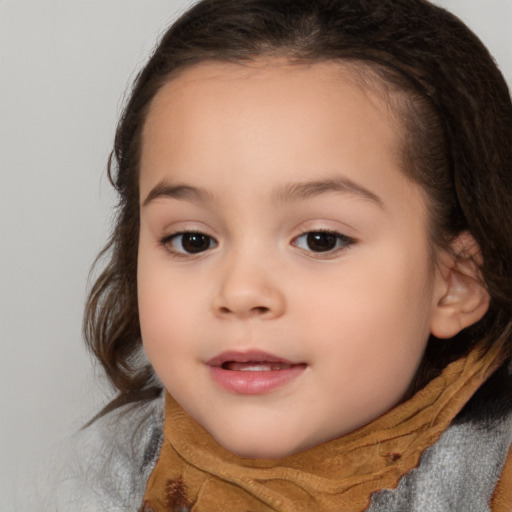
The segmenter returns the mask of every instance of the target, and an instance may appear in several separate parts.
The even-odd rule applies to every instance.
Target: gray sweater
[[[489,510],[489,502],[502,470],[512,438],[512,364],[496,372],[473,397],[436,444],[425,451],[418,467],[408,472],[400,481],[396,489],[379,491],[372,496],[368,512],[484,512]],[[162,440],[164,401],[160,398],[144,405],[126,406],[103,417],[86,429],[79,432],[73,440],[69,463],[54,494],[53,504],[46,510],[62,512],[80,512],[87,511],[122,512],[137,511],[141,503],[147,480],[157,460]]]

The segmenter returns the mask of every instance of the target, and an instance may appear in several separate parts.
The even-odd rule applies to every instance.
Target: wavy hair
[[[486,347],[499,342],[506,356],[511,355],[512,313],[512,106],[507,85],[485,46],[461,21],[448,12],[424,0],[203,0],[182,15],[166,32],[147,63],[137,77],[117,128],[114,147],[109,162],[109,178],[119,197],[116,220],[108,244],[98,258],[107,262],[91,289],[85,312],[84,327],[86,344],[101,363],[118,395],[100,414],[126,403],[150,399],[161,393],[161,387],[143,354],[137,304],[137,252],[139,228],[139,203],[138,172],[142,130],[151,101],[163,85],[188,67],[210,60],[245,63],[264,56],[286,57],[290,62],[302,63],[334,60],[352,63],[366,80],[376,81],[395,98],[394,110],[401,122],[404,172],[427,192],[430,212],[430,238],[435,247],[446,247],[460,231],[469,230],[480,246],[483,257],[480,273],[491,298],[489,311],[481,321],[450,340],[430,340],[415,387],[424,384],[450,361],[479,341]]]

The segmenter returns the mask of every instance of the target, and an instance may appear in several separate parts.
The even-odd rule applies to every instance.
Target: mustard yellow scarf
[[[454,362],[413,397],[367,425],[349,434],[280,460],[246,459],[233,455],[221,446],[178,405],[170,395],[166,393],[164,439],[158,461],[148,481],[143,504],[140,510],[144,512],[158,512],[191,510],[195,512],[224,512],[228,510],[250,512],[276,511],[285,512],[316,511],[320,512],[361,511],[367,509],[372,492],[387,488],[395,488],[403,475],[418,464],[424,450],[435,443],[454,418],[499,362],[499,349],[493,349],[482,356],[476,348],[469,355]]]

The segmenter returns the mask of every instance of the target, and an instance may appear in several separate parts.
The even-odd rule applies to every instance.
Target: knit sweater
[[[409,471],[400,481],[396,489],[383,489],[373,494],[368,512],[450,512],[482,512],[490,510],[490,502],[506,461],[507,453],[512,442],[512,364],[503,366],[485,382],[435,444],[423,453],[419,466]],[[125,512],[138,510],[144,495],[147,481],[157,461],[163,437],[164,402],[162,397],[146,404],[126,406],[106,415],[75,436],[73,454],[65,478],[61,479],[54,506],[49,510],[81,512],[86,511]],[[227,503],[225,510],[230,510]]]

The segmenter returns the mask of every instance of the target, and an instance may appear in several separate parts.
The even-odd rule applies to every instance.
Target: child
[[[119,213],[107,250],[109,263],[93,287],[86,312],[86,339],[120,394],[81,434],[79,464],[72,510],[215,511],[512,511],[512,461],[508,454],[512,438],[511,350],[512,262],[512,106],[506,84],[485,48],[457,18],[423,0],[202,0],[171,27],[137,79],[117,132],[110,173],[120,198]]]

